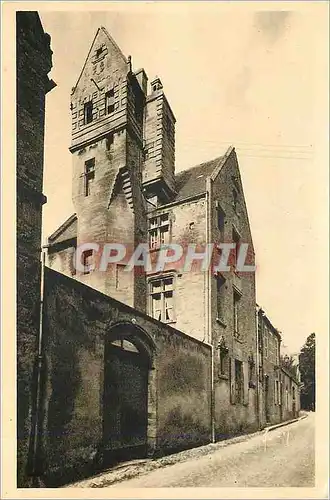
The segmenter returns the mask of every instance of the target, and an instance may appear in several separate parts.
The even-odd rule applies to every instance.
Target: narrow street
[[[128,488],[159,487],[314,487],[314,445],[315,415],[311,412],[307,418],[296,422],[253,437],[243,442],[233,444],[202,457],[155,470],[139,477],[114,484],[110,487]]]

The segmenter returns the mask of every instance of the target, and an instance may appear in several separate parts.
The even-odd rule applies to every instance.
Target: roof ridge
[[[66,219],[48,238],[48,241],[53,240],[58,236],[76,219],[77,219],[77,215],[78,214],[74,213]]]
[[[192,170],[196,168],[199,168],[203,166],[204,165],[210,164],[216,161],[223,159],[224,155],[220,155],[212,159],[192,166],[187,168],[180,171],[175,174],[176,176]]]

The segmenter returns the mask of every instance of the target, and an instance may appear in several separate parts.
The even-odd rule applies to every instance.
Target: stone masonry
[[[45,96],[55,85],[47,76],[52,66],[52,52],[50,46],[50,36],[44,32],[37,12],[17,12],[16,22],[17,36],[17,157],[17,334],[17,474],[18,486],[22,487],[27,484],[27,472],[32,466],[28,459],[33,445],[33,421],[32,417],[35,391],[33,380],[33,372],[38,360],[38,336],[40,324],[40,285],[41,225],[42,205],[47,201],[42,192],[43,176]]]
[[[51,267],[164,322],[199,340],[211,344],[214,350],[213,397],[214,413],[213,434],[219,437],[257,426],[256,363],[255,277],[253,272],[240,274],[232,261],[229,272],[214,275],[211,268],[204,272],[197,266],[187,273],[169,264],[162,273],[124,272],[126,260],[117,265],[109,265],[106,272],[98,270],[101,255],[96,251],[90,256],[96,266],[95,271],[75,274],[71,258],[76,247],[86,242],[98,243],[103,250],[105,243],[118,242],[124,244],[131,253],[139,242],[148,244],[155,259],[162,243],[175,243],[187,248],[189,244],[203,244],[235,241],[237,251],[241,242],[249,245],[249,264],[255,263],[253,245],[236,152],[232,147],[221,157],[175,175],[175,118],[164,92],[161,80],[157,77],[151,82],[149,95],[146,72],[142,69],[133,73],[131,57],[126,58],[104,28],[99,28],[80,76],[71,94],[72,123],[73,197],[76,213],[49,237],[48,263]],[[163,292],[157,292],[163,287],[169,288]]]

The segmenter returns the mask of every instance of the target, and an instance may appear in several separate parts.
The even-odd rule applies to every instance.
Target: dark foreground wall
[[[146,452],[141,449],[142,456],[166,453],[207,443],[211,438],[211,351],[210,347],[113,299],[53,270],[45,268],[44,320],[44,372],[46,376],[43,390],[44,396],[43,454],[40,458],[44,465],[44,478],[47,485],[63,482],[83,474],[85,466],[93,465],[104,466],[104,458],[107,445],[104,427],[108,415],[105,411],[105,366],[108,360],[105,355],[107,342],[127,334],[132,343],[145,352],[148,359],[147,418]],[[122,380],[128,392],[136,383],[137,377],[132,376],[130,384]],[[133,389],[129,399],[136,398],[137,390]]]
[[[17,105],[16,109],[17,123],[17,164],[16,169],[17,179],[17,481],[18,487],[25,487],[29,485],[28,475],[32,472],[33,464],[30,459],[33,446],[33,414],[34,394],[33,371],[37,356],[37,341],[40,319],[40,266],[42,205],[47,201],[42,192],[43,178],[44,130],[45,110],[45,95],[55,85],[47,76],[52,66],[52,52],[50,46],[50,36],[44,32],[37,12],[17,12],[16,23],[16,35]]]

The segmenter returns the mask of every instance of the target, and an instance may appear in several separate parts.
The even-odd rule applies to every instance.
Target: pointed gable
[[[240,168],[235,148],[231,146],[227,151],[219,165],[213,172],[211,176],[212,186],[212,197],[220,203],[221,208],[225,213],[233,226],[238,232],[243,241],[250,244],[251,248],[254,253],[253,243],[243,185],[240,172]]]
[[[75,101],[82,94],[86,95],[89,91],[94,92],[98,87],[101,89],[110,84],[118,83],[119,79],[121,80],[125,78],[127,74],[127,60],[116,43],[109,34],[104,27],[100,27],[97,31],[77,82],[72,93],[72,101]]]

